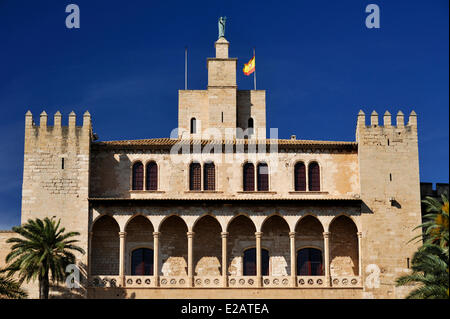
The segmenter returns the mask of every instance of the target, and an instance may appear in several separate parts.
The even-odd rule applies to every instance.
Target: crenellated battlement
[[[69,114],[67,125],[62,126],[62,114],[58,111],[54,114],[53,122],[53,126],[49,125],[48,116],[44,110],[39,116],[39,125],[35,122],[32,114],[29,110],[25,116],[25,152],[31,152],[35,150],[39,150],[43,151],[51,149],[54,150],[57,148],[61,151],[65,151],[69,148],[75,151],[75,149],[82,150],[88,149],[92,138],[92,128],[91,117],[88,111],[85,112],[83,116],[83,122],[81,126],[76,126],[76,115],[73,111]]]
[[[398,111],[395,120],[395,125],[394,125],[390,111],[386,111],[383,116],[381,123],[378,113],[374,110],[370,115],[370,124],[366,123],[366,115],[361,109],[358,113],[356,135],[356,140],[359,144],[363,143],[375,145],[384,145],[389,146],[393,143],[398,145],[407,141],[417,142],[417,114],[413,110],[409,116],[408,121],[405,125],[405,117],[403,111]]]
[[[383,116],[383,125],[380,124],[379,119],[379,115],[375,110],[371,112],[370,119],[370,123],[368,126],[366,123],[366,115],[361,109],[358,114],[357,126],[361,128],[364,127],[369,128],[374,127],[372,128],[379,127],[395,127],[400,128],[405,127],[405,119],[404,114],[401,110],[397,112],[396,121],[396,125],[392,125],[392,120],[391,113],[388,111],[385,112]],[[410,114],[406,126],[417,127],[417,115],[414,110]]]
[[[48,126],[48,115],[44,110],[39,116],[39,125],[36,125],[32,115],[31,111],[27,111],[25,115],[25,124],[27,128],[32,127],[38,127],[42,128],[51,127],[62,127],[62,115],[58,110],[54,115],[53,126]],[[91,129],[91,117],[90,112],[86,111],[83,116],[83,122],[82,126],[78,126],[87,129]],[[73,110],[68,117],[68,126],[69,128],[73,127],[77,127],[76,124],[76,115]]]

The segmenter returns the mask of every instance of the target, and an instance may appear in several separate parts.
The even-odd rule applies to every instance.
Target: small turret
[[[390,112],[386,110],[386,112],[384,114],[383,119],[383,123],[384,127],[390,127],[391,125],[391,116]]]
[[[60,128],[61,126],[61,121],[62,117],[60,112],[58,111],[57,111],[54,116],[54,127],[56,128]]]
[[[408,125],[409,126],[417,127],[417,115],[415,111],[413,110],[410,114],[409,116]]]
[[[371,125],[374,126],[378,126],[378,122],[379,118],[378,117],[378,113],[374,110],[371,115]]]
[[[397,127],[404,127],[404,115],[402,111],[400,111],[397,113],[396,122]]]

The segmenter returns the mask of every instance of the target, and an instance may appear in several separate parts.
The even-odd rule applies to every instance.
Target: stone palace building
[[[80,244],[87,253],[78,257],[81,274],[81,288],[69,289],[63,285],[53,287],[52,296],[96,298],[403,298],[408,289],[395,287],[395,278],[409,271],[410,259],[418,244],[407,243],[416,233],[412,229],[421,223],[417,125],[417,117],[413,110],[406,123],[402,111],[397,113],[395,126],[388,111],[384,113],[382,125],[375,110],[367,122],[361,110],[356,119],[356,138],[354,142],[301,140],[293,136],[289,139],[266,137],[266,92],[262,90],[238,90],[236,83],[237,59],[228,56],[229,42],[221,36],[215,43],[216,57],[207,59],[208,85],[206,90],[179,90],[178,130],[169,138],[111,141],[95,141],[89,112],[84,114],[81,126],[77,126],[75,113],[69,115],[68,126],[63,126],[60,112],[55,114],[53,126],[48,125],[47,114],[42,111],[39,125],[35,124],[31,112],[26,113],[22,208],[22,222],[38,217],[56,216],[68,230],[80,232]],[[5,240],[15,234],[5,231],[0,233],[2,264],[7,250]],[[31,297],[37,296],[37,289],[30,284]]]

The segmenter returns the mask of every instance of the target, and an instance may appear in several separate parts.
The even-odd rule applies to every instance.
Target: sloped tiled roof
[[[215,145],[219,144],[224,145],[244,145],[265,144],[267,145],[276,144],[280,147],[293,148],[303,147],[308,148],[317,148],[324,149],[328,148],[337,149],[357,150],[357,142],[333,141],[303,140],[285,139],[265,139],[261,140],[245,139],[221,140],[180,139],[162,138],[154,138],[152,139],[128,140],[108,141],[94,142],[93,146],[97,148],[156,148],[160,147],[162,148],[175,145],[175,144],[204,145],[211,144]]]

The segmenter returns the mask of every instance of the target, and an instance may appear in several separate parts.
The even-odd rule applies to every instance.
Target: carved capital
[[[153,232],[153,237],[155,238],[159,238],[161,234],[161,232]]]
[[[229,234],[229,232],[221,232],[221,237],[223,238],[227,238]]]
[[[120,239],[125,238],[126,238],[127,233],[125,232],[119,232],[119,238],[122,238]]]
[[[189,238],[193,238],[195,234],[195,232],[190,231],[188,232],[187,233],[187,237]]]
[[[289,232],[289,237],[291,238],[295,238],[296,234],[296,232]]]
[[[323,232],[323,237],[325,238],[329,238],[330,234],[330,232]]]
[[[263,234],[263,232],[255,232],[256,239],[257,238],[261,238]]]

